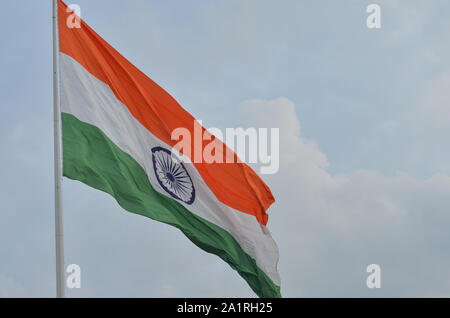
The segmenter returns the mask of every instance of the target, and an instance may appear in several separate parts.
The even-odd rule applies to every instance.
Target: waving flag
[[[280,281],[277,269],[278,249],[266,227],[268,219],[266,211],[274,200],[269,188],[250,167],[243,163],[198,163],[185,153],[186,160],[177,160],[170,154],[177,141],[170,139],[173,129],[183,127],[194,133],[195,120],[165,91],[116,51],[82,20],[79,28],[70,28],[66,22],[72,13],[62,1],[58,1],[60,88],[60,96],[63,150],[63,175],[92,187],[111,194],[124,209],[177,227],[198,247],[223,259],[245,279],[256,294],[262,297],[280,297]],[[206,145],[193,145],[191,155],[199,148]]]

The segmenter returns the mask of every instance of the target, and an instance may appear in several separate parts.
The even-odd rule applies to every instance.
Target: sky
[[[450,131],[450,3],[444,0],[344,1],[182,0],[163,1],[76,0],[84,20],[108,42],[145,73],[169,92],[182,106],[208,127],[280,127],[280,169],[277,174],[261,176],[272,189],[276,201],[269,209],[269,228],[280,250],[281,293],[286,297],[450,297],[450,150],[448,138]],[[0,15],[0,91],[2,98],[0,112],[0,297],[53,297],[55,293],[53,179],[52,33],[50,0],[4,1]],[[122,210],[112,197],[75,181],[63,179],[63,208],[66,264],[81,265],[81,288],[68,290],[68,297],[256,297],[243,279],[220,259],[199,249],[174,228]],[[381,29],[368,29],[366,7],[373,2],[381,6]],[[381,270],[381,289],[368,289],[366,266],[379,263]]]

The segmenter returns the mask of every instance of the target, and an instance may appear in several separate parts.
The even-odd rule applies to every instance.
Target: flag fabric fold
[[[241,275],[259,297],[280,297],[280,280],[277,268],[278,258],[278,249],[266,226],[268,220],[267,209],[274,201],[269,188],[250,167],[241,162],[229,164],[195,162],[188,154],[182,154],[184,160],[178,160],[170,154],[176,142],[171,137],[171,132],[180,126],[194,131],[194,118],[188,113],[165,91],[116,51],[82,20],[79,28],[71,28],[65,23],[72,13],[62,1],[58,0],[60,88],[63,154],[63,175],[110,194],[126,210],[177,227],[196,245],[206,251],[220,257]]]

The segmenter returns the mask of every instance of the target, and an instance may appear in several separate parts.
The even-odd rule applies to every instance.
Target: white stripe
[[[151,150],[155,145],[169,149],[173,148],[157,138],[134,118],[126,106],[117,99],[110,87],[89,73],[86,69],[70,56],[60,52],[61,100],[61,111],[72,114],[80,120],[97,127],[122,150],[132,156],[145,170],[154,189],[163,194],[170,197],[167,193],[159,184],[154,173]],[[194,214],[228,231],[237,241],[245,252],[255,260],[259,268],[265,272],[277,286],[281,284],[277,269],[278,255],[278,249],[267,228],[261,225],[254,216],[235,210],[219,201],[211,190],[205,183],[193,164],[189,162],[184,164],[194,183],[196,192],[195,201],[190,205],[178,201]]]

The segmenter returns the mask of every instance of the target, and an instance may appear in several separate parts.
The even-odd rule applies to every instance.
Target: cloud
[[[300,123],[297,118],[295,106],[293,102],[286,98],[279,98],[277,99],[268,101],[255,99],[242,102],[238,107],[238,115],[235,122],[252,127],[280,128],[280,164],[282,171],[289,169],[291,174],[300,175],[304,178],[307,177],[307,183],[315,182],[319,179],[326,178],[330,181],[329,176],[324,173],[324,169],[329,165],[326,157],[319,149],[315,142],[301,136],[301,128]]]
[[[450,213],[446,210],[450,203],[450,176],[437,174],[425,180],[421,180],[400,172],[393,176],[384,176],[374,171],[360,170],[345,174],[330,175],[327,171],[327,159],[315,143],[303,137],[293,103],[284,97],[273,100],[252,100],[241,103],[237,117],[255,127],[278,126],[280,130],[280,157],[282,161],[280,171],[277,175],[263,176],[273,191],[277,201],[270,210],[269,227],[280,248],[280,268],[284,292],[288,296],[416,296],[423,295],[450,296],[449,280],[442,278],[450,276],[450,258],[446,252],[449,247],[450,235],[445,229],[450,220]],[[366,266],[372,263],[381,264],[383,287],[379,290],[370,290],[365,286]]]

